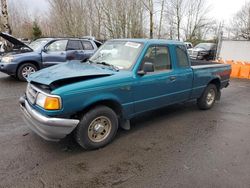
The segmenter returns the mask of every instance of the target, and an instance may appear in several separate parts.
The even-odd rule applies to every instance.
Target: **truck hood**
[[[187,52],[194,52],[192,51],[196,52],[206,51],[208,51],[203,48],[192,48],[187,50],[189,51]]]
[[[7,33],[1,32],[0,31],[0,36],[11,43],[16,47],[21,48],[21,47],[25,47],[32,51],[34,50],[32,49],[27,45],[11,35]]]
[[[71,83],[84,80],[90,79],[107,76],[114,74],[114,71],[111,70],[98,65],[86,63],[80,63],[80,61],[68,61],[68,62],[57,65],[47,68],[41,70],[29,76],[28,81],[28,82],[32,82],[45,85],[51,86],[52,88]]]

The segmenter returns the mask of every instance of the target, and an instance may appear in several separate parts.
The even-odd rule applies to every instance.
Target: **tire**
[[[17,73],[17,78],[22,81],[26,81],[26,80],[28,76],[29,75],[37,71],[38,70],[36,66],[34,64],[30,63],[25,63],[23,64],[18,68]]]
[[[103,147],[111,142],[115,136],[118,129],[118,119],[117,115],[113,110],[108,107],[104,106],[97,106],[89,111],[85,114],[83,116],[79,124],[76,129],[75,133],[75,137],[76,141],[79,145],[85,149],[89,150],[96,149]]]
[[[202,110],[207,110],[213,107],[214,104],[217,98],[218,92],[217,87],[213,84],[209,84],[205,89],[201,97],[197,99],[197,103],[198,107]]]

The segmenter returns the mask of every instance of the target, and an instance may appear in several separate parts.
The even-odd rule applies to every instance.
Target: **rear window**
[[[83,48],[81,42],[78,40],[69,40],[67,47],[67,50],[83,50]]]
[[[177,46],[176,48],[177,62],[178,66],[182,68],[189,67],[189,62],[188,57],[187,55],[185,46]]]
[[[92,44],[90,43],[92,42],[86,41],[82,41],[82,43],[84,50],[93,50],[94,48]]]

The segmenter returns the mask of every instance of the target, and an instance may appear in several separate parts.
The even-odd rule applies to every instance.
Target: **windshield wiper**
[[[95,63],[93,61],[88,59],[86,62],[88,62],[92,64],[93,63]]]
[[[90,64],[95,63],[93,61],[89,60],[82,60],[79,62],[84,63],[89,63]]]
[[[96,62],[94,63],[99,64],[110,67],[116,71],[119,71],[119,68],[113,65],[106,62]]]

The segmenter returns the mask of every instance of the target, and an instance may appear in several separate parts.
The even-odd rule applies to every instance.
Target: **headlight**
[[[9,63],[14,59],[12,56],[5,56],[7,57],[3,57],[1,60],[2,62]]]
[[[61,102],[60,97],[54,96],[48,96],[42,93],[39,93],[37,96],[36,100],[36,104],[41,107],[47,110],[57,110],[61,109]]]
[[[208,52],[199,52],[199,55],[204,55],[208,54]]]

